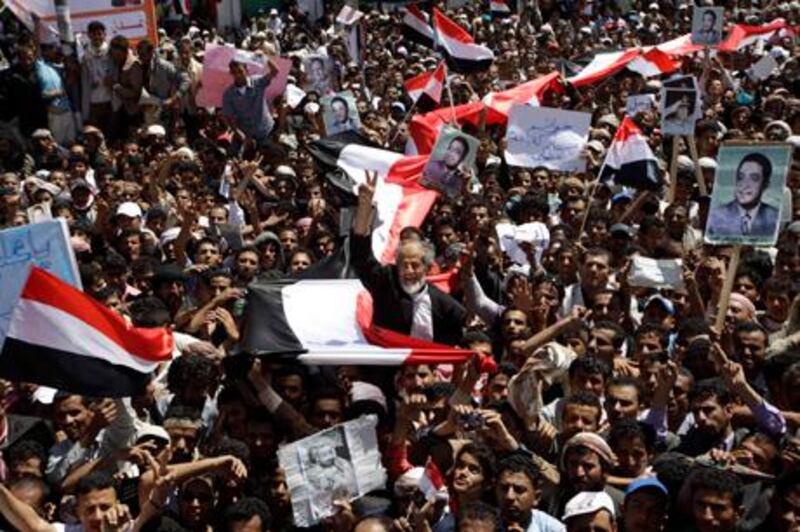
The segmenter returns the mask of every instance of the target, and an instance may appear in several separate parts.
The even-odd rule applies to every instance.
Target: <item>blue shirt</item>
[[[222,113],[233,119],[237,127],[243,131],[247,137],[252,138],[261,144],[265,141],[275,125],[265,96],[265,92],[271,80],[268,76],[253,76],[248,79],[248,83],[243,87],[238,87],[234,84],[227,88],[223,95]]]

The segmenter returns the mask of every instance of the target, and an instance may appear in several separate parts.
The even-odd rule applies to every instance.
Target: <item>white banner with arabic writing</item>
[[[591,114],[544,107],[532,107],[525,105],[514,105],[511,110],[507,130],[507,144],[505,155],[508,165],[532,168],[543,167],[553,170],[572,172],[585,172],[586,162],[581,153],[588,139],[588,133],[591,120]]]

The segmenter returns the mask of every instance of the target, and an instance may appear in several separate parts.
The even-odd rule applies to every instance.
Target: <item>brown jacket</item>
[[[139,113],[139,103],[143,86],[143,71],[142,66],[138,58],[133,51],[129,51],[125,62],[121,68],[115,65],[114,76],[114,109],[124,108],[128,115],[134,115]]]

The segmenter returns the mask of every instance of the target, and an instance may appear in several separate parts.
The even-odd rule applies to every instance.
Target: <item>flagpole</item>
[[[448,97],[450,102],[451,114],[452,114],[451,119],[452,125],[457,128],[457,119],[455,109],[455,105],[451,89],[450,82],[446,65],[445,66],[445,83],[448,94]]]
[[[402,124],[406,122],[409,117],[414,110],[419,100],[422,96],[416,100],[414,100],[408,110],[405,114],[402,120],[397,124],[397,128],[394,134],[389,142],[389,146],[391,146],[397,138],[400,133]]]

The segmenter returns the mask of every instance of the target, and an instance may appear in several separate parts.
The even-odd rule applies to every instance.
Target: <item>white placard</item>
[[[387,480],[386,472],[382,465],[376,433],[377,417],[370,415],[346,422],[294,442],[279,449],[278,456],[280,467],[284,470],[293,508],[294,525],[303,528],[313,526],[336,512],[333,502],[337,500],[354,500],[376,489],[384,488]]]
[[[653,288],[662,288],[683,289],[682,268],[682,263],[681,259],[654,259],[646,257],[634,256],[632,262],[627,281],[630,286]]]
[[[525,105],[514,105],[510,111],[507,132],[507,147],[504,155],[509,165],[532,168],[543,167],[553,170],[572,172],[584,172],[586,167],[586,159],[580,155],[588,139],[588,134],[592,114],[544,107],[532,107]]]

